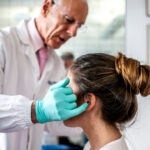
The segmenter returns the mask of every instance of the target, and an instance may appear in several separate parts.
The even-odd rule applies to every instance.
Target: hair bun
[[[118,56],[115,61],[115,66],[116,72],[120,75],[122,75],[122,77],[126,85],[129,85],[135,94],[141,93],[141,95],[146,96],[150,94],[150,67],[146,65],[140,65],[140,62],[134,59],[125,57],[126,56],[121,53],[119,53]]]

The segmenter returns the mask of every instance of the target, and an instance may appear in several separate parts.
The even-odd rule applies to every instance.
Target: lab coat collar
[[[43,47],[44,47],[44,43],[36,27],[35,23],[35,19],[33,19],[28,22],[27,23],[27,28],[31,42],[35,52],[36,52]]]
[[[27,26],[27,22],[28,24],[29,20],[25,20],[21,22],[20,23],[17,27],[17,33],[19,38],[21,42],[22,43],[29,46],[32,46],[33,50],[34,49],[33,45],[31,43],[28,31]],[[49,47],[48,48],[49,51],[53,51],[53,49]]]
[[[27,24],[28,20],[25,20],[21,22],[20,23],[17,27],[17,33],[21,42],[22,43],[26,45],[29,45],[30,41],[29,42],[29,37],[27,29]]]
[[[25,50],[25,54],[29,56],[30,58],[30,60],[32,60],[33,67],[34,67],[36,71],[39,72],[39,68],[37,71],[36,69],[38,68],[37,65],[38,67],[38,62],[35,56],[36,56],[35,53],[34,48],[30,40],[29,34],[28,33],[27,26],[28,20],[24,20],[26,21],[22,21],[17,27],[17,32],[19,39],[21,43],[27,46],[27,48]],[[54,58],[54,52],[55,54],[54,50],[49,47],[48,48],[48,56],[52,63],[53,56]],[[47,72],[51,71],[51,67],[47,64],[49,64],[49,60],[46,64],[43,74],[44,76],[45,72]],[[32,51],[31,49],[32,47]],[[50,56],[51,54],[51,58]],[[40,73],[36,73],[38,74]]]

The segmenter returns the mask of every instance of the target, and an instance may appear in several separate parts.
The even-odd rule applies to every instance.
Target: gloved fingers
[[[76,108],[77,106],[78,105],[74,102],[75,103],[66,103],[64,106],[64,108],[68,110],[72,110]]]
[[[70,94],[72,95],[67,95],[65,101],[68,102],[74,102],[78,99],[77,98],[75,94]]]
[[[65,87],[69,84],[70,80],[68,77],[66,78],[65,79],[60,81],[52,86],[50,89],[51,90],[53,90],[60,87]]]
[[[63,89],[62,87],[62,92],[67,95],[72,94],[73,94],[73,89],[70,87],[64,87]]]
[[[84,112],[86,109],[88,105],[88,103],[85,103],[83,104],[77,108],[76,108],[73,110],[69,112],[70,116],[70,117],[74,117]]]

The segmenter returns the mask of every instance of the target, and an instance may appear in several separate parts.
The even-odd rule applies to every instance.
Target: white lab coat
[[[41,139],[45,128],[53,134],[58,135],[69,135],[81,132],[79,129],[75,129],[69,128],[64,126],[62,122],[56,122],[44,124],[43,125],[39,124],[33,125],[30,118],[30,110],[32,101],[38,99],[42,99],[49,87],[48,82],[56,82],[64,78],[65,73],[65,69],[62,60],[55,54],[54,50],[50,50],[47,63],[44,71],[40,80],[39,81],[40,72],[38,62],[34,51],[30,42],[26,26],[26,21],[24,21],[16,27],[10,27],[0,30],[0,94],[0,132],[13,132],[6,134],[7,141],[6,142],[6,146],[7,150],[41,150]],[[22,130],[18,132],[15,132],[14,131]],[[0,140],[0,145],[2,144]]]

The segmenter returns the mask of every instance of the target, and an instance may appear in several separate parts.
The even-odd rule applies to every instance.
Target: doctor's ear
[[[88,103],[88,106],[86,110],[89,111],[93,109],[96,103],[96,97],[93,93],[89,93],[85,95],[84,98],[84,102]]]
[[[50,11],[52,6],[55,4],[54,0],[44,0],[42,8],[42,14],[45,18],[47,16]]]

